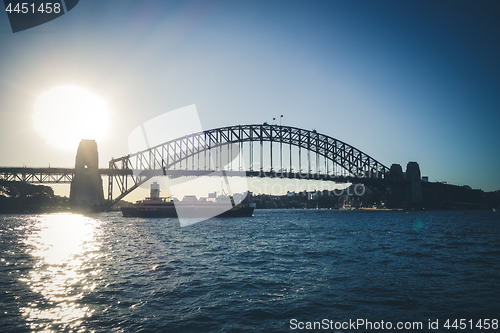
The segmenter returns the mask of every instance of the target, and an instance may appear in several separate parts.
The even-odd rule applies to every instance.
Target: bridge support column
[[[389,187],[390,189],[390,198],[389,205],[392,207],[397,207],[399,208],[405,206],[406,190],[406,183],[404,180],[404,174],[402,168],[400,164],[392,164],[390,168],[389,175],[389,180],[393,181]]]
[[[408,162],[406,171],[407,189],[407,201],[410,206],[417,206],[422,205],[423,197],[420,168],[417,162]]]
[[[104,203],[104,199],[102,181],[99,171],[98,162],[98,156],[97,143],[93,140],[82,140],[79,145],[75,162],[75,173],[71,184],[70,195],[70,201],[73,209],[99,211],[103,209]]]

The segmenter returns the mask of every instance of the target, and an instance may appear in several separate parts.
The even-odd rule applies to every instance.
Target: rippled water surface
[[[429,320],[500,318],[500,213],[485,211],[387,212],[316,210],[256,210],[253,218],[213,219],[182,228],[176,219],[123,218],[117,213],[101,213],[89,217],[69,214],[27,215],[0,215],[0,326],[2,332],[57,331],[92,332],[298,332],[291,328],[290,321],[311,322],[325,319],[341,322],[362,318],[376,322],[422,321],[426,326]]]

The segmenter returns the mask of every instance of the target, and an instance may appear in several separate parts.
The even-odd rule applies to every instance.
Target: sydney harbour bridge
[[[158,176],[166,176],[172,178],[187,176],[210,176],[223,174],[230,177],[260,177],[331,181],[339,183],[351,183],[364,184],[369,187],[383,192],[396,187],[406,187],[405,193],[414,193],[411,201],[421,200],[420,173],[417,162],[409,162],[405,178],[400,164],[393,164],[390,168],[353,146],[332,137],[313,130],[264,123],[251,125],[237,125],[212,129],[186,135],[122,157],[110,159],[108,168],[99,170],[98,163],[97,144],[92,140],[82,140],[77,152],[75,168],[54,168],[0,167],[0,179],[11,181],[21,181],[31,183],[71,183],[70,200],[99,205],[112,205],[152,178]],[[102,176],[107,176],[107,200],[104,199]]]

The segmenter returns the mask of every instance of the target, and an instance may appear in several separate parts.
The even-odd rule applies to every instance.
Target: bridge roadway
[[[21,181],[31,183],[71,183],[72,180],[75,173],[75,168],[54,168],[50,167],[42,168],[20,167],[0,167],[0,180],[11,181]],[[118,169],[99,169],[100,174],[110,176],[125,175],[131,175],[133,174],[132,170]]]
[[[370,184],[383,182],[388,183],[390,179],[343,176],[337,176],[329,174],[284,172],[278,171],[257,171],[207,170],[167,170],[158,169],[154,170],[143,170],[139,175],[148,178],[159,176],[168,176],[171,178],[175,178],[187,176],[220,176],[239,177],[243,176],[250,177],[293,179],[315,180],[332,181],[342,183],[357,183]],[[75,172],[75,168],[54,168],[50,167],[42,168],[20,167],[0,167],[0,180],[11,181],[21,181],[31,183],[71,183]],[[133,170],[127,169],[112,169],[107,168],[98,170],[101,176],[130,176],[134,175]]]

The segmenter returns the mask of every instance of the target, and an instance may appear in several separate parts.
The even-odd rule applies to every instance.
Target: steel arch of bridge
[[[205,175],[218,170],[225,170],[232,176],[243,175],[265,177],[275,177],[313,179],[325,179],[335,181],[352,181],[357,179],[376,178],[384,178],[389,170],[386,166],[354,147],[344,142],[326,135],[312,131],[295,127],[277,125],[261,124],[259,125],[240,125],[217,128],[187,135],[123,157],[112,159],[109,163],[109,170],[121,171],[109,177],[108,190],[108,199],[115,202],[122,198],[152,177],[160,175],[168,175],[174,177],[192,175]],[[242,170],[240,161],[238,170],[234,171],[231,165],[223,166],[224,163],[217,161],[217,152],[225,146],[231,149],[237,144],[240,151],[239,157],[247,154],[250,162],[249,170]],[[311,173],[311,152],[316,155],[316,168],[321,155],[325,159],[326,174]],[[279,144],[280,170],[273,170],[273,143]],[[270,157],[270,169],[266,171],[264,167],[264,142],[271,142],[269,151]],[[283,165],[283,145],[289,146],[290,169],[284,172]],[[329,174],[327,159],[344,171],[342,175]],[[302,173],[302,149],[306,149],[308,168],[307,173]],[[299,147],[294,160],[299,166],[299,172],[293,172],[292,147]],[[113,200],[112,196],[114,183],[116,183],[120,192],[119,196]],[[216,156],[215,162],[211,164],[211,156],[207,161],[206,154]],[[248,152],[243,151],[244,143],[249,143],[250,147]],[[255,154],[254,143],[258,143],[258,154]],[[201,154],[204,165],[200,168],[200,158]],[[259,167],[254,170],[256,160]]]

